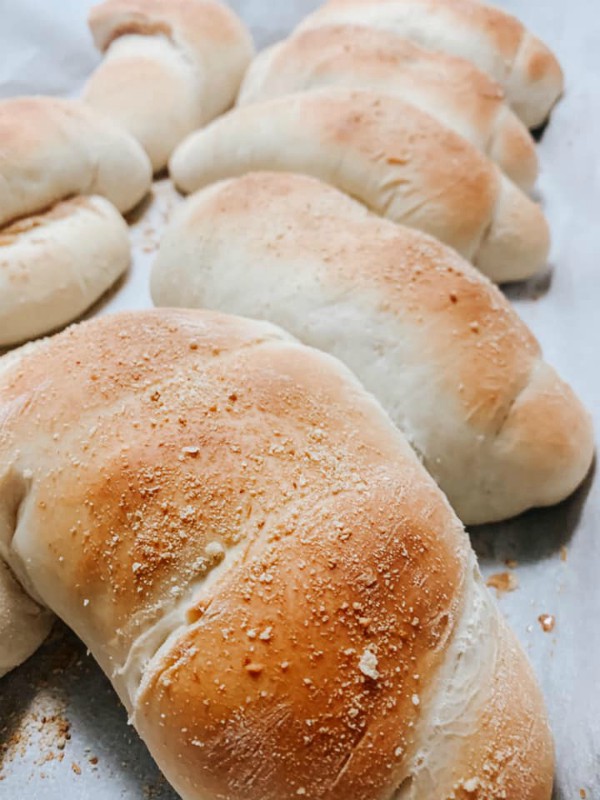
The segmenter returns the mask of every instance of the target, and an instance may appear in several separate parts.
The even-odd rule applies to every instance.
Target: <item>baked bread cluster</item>
[[[554,55],[515,18],[476,0],[329,0],[291,34],[255,57],[250,33],[231,10],[216,0],[106,0],[90,12],[90,28],[103,59],[78,100],[18,98],[0,103],[0,346],[21,344],[63,326],[85,312],[126,270],[131,256],[126,215],[150,193],[153,174],[166,168],[186,198],[168,222],[149,280],[156,309],[101,316],[12,350],[0,358],[0,675],[18,666],[42,643],[56,614],[80,636],[111,681],[137,730],[182,800],[550,800],[555,756],[543,700],[527,659],[483,583],[463,524],[495,521],[564,499],[583,481],[593,459],[593,434],[588,411],[543,357],[539,344],[495,284],[528,278],[545,265],[550,233],[541,208],[529,195],[539,167],[530,128],[543,122],[562,92],[563,74]]]

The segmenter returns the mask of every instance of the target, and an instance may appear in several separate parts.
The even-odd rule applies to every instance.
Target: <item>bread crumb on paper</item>
[[[554,630],[556,622],[554,615],[548,614],[542,614],[537,618],[543,631],[546,633],[552,632]]]
[[[500,573],[496,573],[489,576],[486,582],[486,585],[491,588],[495,588],[498,596],[499,596],[505,593],[515,591],[519,585],[517,576],[513,573],[505,572]]]

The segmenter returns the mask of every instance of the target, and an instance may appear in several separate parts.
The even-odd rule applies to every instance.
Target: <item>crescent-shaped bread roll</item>
[[[130,254],[128,227],[120,214],[104,197],[80,197],[55,204],[48,212],[26,218],[0,230],[0,346],[12,345],[54,330],[78,317],[106,291],[129,266]]]
[[[510,179],[524,189],[532,188],[538,173],[538,162],[533,140],[527,129],[505,103],[503,89],[466,60],[427,50],[408,40],[386,31],[352,25],[333,25],[298,32],[294,36],[260,53],[253,62],[244,79],[238,100],[239,105],[271,99],[282,95],[330,86],[341,86],[392,93],[428,113],[464,137],[499,165]]]
[[[564,77],[558,60],[543,42],[531,34],[517,18],[496,7],[473,0],[330,0],[302,23],[301,28],[346,23],[365,25],[397,33],[431,50],[466,58],[505,88],[508,101],[520,118],[530,127],[539,126],[545,119],[564,89]]]
[[[586,476],[593,456],[593,433],[589,416],[571,390],[543,360],[538,343],[498,289],[450,249],[423,234],[373,217],[359,204],[326,185],[306,176],[262,173],[217,184],[189,198],[176,212],[165,233],[152,273],[152,296],[157,305],[208,308],[276,322],[305,343],[336,355],[350,367],[400,427],[465,524],[483,523],[509,517],[533,506],[553,504],[567,497]]]
[[[117,122],[140,142],[150,157],[154,171],[162,170],[176,145],[189,133],[220,114],[233,104],[243,74],[253,55],[252,38],[242,22],[228,7],[215,0],[107,0],[90,11],[89,24],[98,48],[106,54],[104,60],[92,76],[84,91],[84,99]]]
[[[364,203],[369,209],[394,221],[425,231],[456,249],[496,282],[516,280],[532,276],[546,261],[549,245],[549,229],[540,208],[501,173],[499,169],[468,142],[420,110],[394,96],[332,87],[316,91],[296,94],[238,108],[191,135],[177,148],[170,161],[170,173],[177,187],[189,193],[226,177],[235,177],[251,171],[266,170],[305,173],[331,184]]]
[[[42,97],[26,97],[0,101],[0,227],[20,217],[42,211],[54,203],[73,195],[100,195],[106,198],[122,212],[131,210],[149,191],[152,179],[151,165],[144,151],[133,137],[105,117],[79,101]]]
[[[165,310],[117,315],[84,323],[30,348],[0,376],[0,538],[2,559],[30,596],[52,610],[79,634],[110,678],[159,765],[183,800],[348,800],[383,800],[392,796],[433,800],[470,797],[550,800],[553,766],[552,745],[540,694],[526,660],[482,582],[465,532],[441,493],[377,403],[338,360],[299,344],[272,325],[203,312]]]

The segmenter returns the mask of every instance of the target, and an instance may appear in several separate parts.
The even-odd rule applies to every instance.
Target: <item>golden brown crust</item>
[[[262,370],[246,364],[245,347],[259,347],[260,337],[248,338],[242,324],[237,342],[225,325],[223,337],[210,325],[209,340],[194,320],[220,316],[193,312],[174,311],[121,316],[71,329],[62,337],[61,348],[44,345],[28,359],[28,368],[2,387],[5,403],[32,391],[27,416],[51,409],[51,422],[40,430],[49,447],[56,432],[73,462],[77,480],[66,482],[60,456],[40,485],[36,503],[42,529],[48,533],[56,577],[76,589],[77,605],[89,599],[85,620],[94,636],[113,641],[111,656],[122,659],[138,632],[137,614],[145,608],[160,613],[155,604],[171,590],[173,575],[182,583],[202,576],[207,565],[192,557],[214,539],[227,548],[237,543],[235,519],[260,528],[260,504],[247,490],[253,481],[274,485],[283,481],[280,494],[297,491],[291,483],[309,481],[312,468],[320,473],[325,464],[306,456],[301,462],[292,441],[305,435],[303,425],[331,425],[336,447],[345,452],[343,432],[335,430],[336,408],[318,415],[313,397],[289,394],[294,385],[267,362],[274,359],[280,368],[278,352],[270,355]],[[253,417],[256,403],[283,425],[295,406],[296,410],[287,439],[282,431],[273,439],[289,442],[287,447],[270,455],[274,443],[260,416],[253,431],[250,420],[241,428],[238,418]],[[59,375],[73,387],[66,397],[54,383],[41,378],[49,374]],[[82,429],[75,427],[76,439],[69,434],[73,406],[80,409]],[[302,363],[303,350],[288,344],[281,349]],[[373,458],[375,442],[366,433],[364,458]],[[238,473],[241,447],[247,450],[248,464]],[[58,491],[64,501],[59,507],[51,501]],[[198,525],[206,530],[207,541],[198,538]],[[281,381],[281,398],[272,393]],[[76,353],[85,347],[85,363]],[[194,507],[187,517],[181,510]],[[115,413],[121,421],[115,428]],[[343,405],[342,394],[335,401]]]
[[[517,18],[493,6],[471,0],[418,0],[417,4],[414,0],[330,0],[323,7],[325,12],[330,9],[359,7],[371,7],[398,4],[417,5],[433,14],[440,9],[458,26],[465,25],[481,33],[499,52],[508,65],[512,65],[525,34],[524,26]]]
[[[150,157],[154,171],[163,170],[175,146],[187,135],[223,112],[232,105],[244,73],[253,55],[252,39],[247,29],[229,7],[213,0],[109,0],[91,10],[89,21],[96,45],[107,54],[84,88],[84,99],[133,135],[142,145]]]
[[[538,170],[534,142],[526,128],[505,104],[503,88],[465,59],[426,49],[389,31],[353,24],[332,25],[298,31],[288,39],[260,54],[248,71],[241,89],[238,104],[261,101],[290,93],[335,86],[386,92],[396,95],[422,109],[459,134],[495,160],[512,180],[527,190],[535,181]]]
[[[148,312],[95,321],[67,330],[54,348],[50,339],[29,357],[26,370],[11,373],[1,390],[4,404],[29,394],[27,412],[37,415],[42,452],[57,446],[57,456],[39,487],[35,503],[42,528],[49,533],[48,547],[56,581],[68,585],[78,607],[84,607],[88,635],[111,641],[110,658],[122,662],[138,631],[137,613],[161,611],[152,605],[170,588],[169,579],[179,574],[192,579],[204,569],[189,553],[203,554],[194,533],[203,509],[186,516],[183,510],[213,492],[213,501],[222,494],[239,502],[238,490],[226,476],[218,477],[219,469],[225,467],[227,451],[235,459],[218,424],[211,424],[212,418],[232,406],[225,382],[218,379],[219,363],[212,396],[203,398],[202,386],[193,388],[194,376],[205,362],[227,357],[228,351],[261,341],[250,327],[213,323],[208,336],[202,325],[195,326],[193,313],[175,312],[164,314]],[[185,452],[187,436],[190,448],[211,440],[220,457],[214,465],[216,485],[205,475],[198,481],[195,454]],[[69,481],[65,474],[65,461],[72,461],[77,480]],[[62,376],[71,388],[66,395],[59,380],[47,381],[45,375]],[[80,427],[72,425],[72,407],[80,409]],[[53,410],[45,425],[39,419],[44,408]],[[167,518],[163,506],[163,494],[173,515]],[[187,360],[190,375],[178,374]],[[64,499],[59,507],[52,499],[58,495]],[[122,417],[120,426],[115,427],[115,416]]]
[[[182,729],[175,786],[189,786],[200,773],[214,796],[245,799],[249,785],[258,798],[294,798],[304,789],[309,797],[370,798],[385,796],[401,781],[404,760],[415,750],[413,727],[419,715],[418,697],[426,689],[444,651],[460,560],[453,557],[442,566],[438,536],[445,527],[437,509],[424,526],[415,519],[413,502],[423,509],[419,488],[393,482],[379,489],[374,475],[362,474],[370,490],[361,502],[343,491],[333,498],[308,498],[280,520],[280,529],[263,533],[270,545],[247,551],[243,565],[227,574],[198,622],[172,646],[143,691],[136,723],[156,756],[173,747],[174,736]],[[364,662],[366,651],[375,654],[374,667]]]
[[[392,31],[416,41],[426,47],[466,58],[503,85],[506,89],[509,102],[524,122],[532,128],[542,123],[563,90],[563,75],[557,59],[541,41],[528,32],[519,20],[500,9],[476,0],[349,0],[331,0],[302,22],[302,27],[316,27],[343,22],[352,22]]]
[[[451,72],[453,81],[450,90],[461,96],[466,104],[473,107],[473,116],[483,122],[495,114],[505,95],[501,86],[466,60],[443,53],[429,51],[413,42],[388,31],[351,24],[333,24],[325,27],[300,30],[277,46],[265,85],[267,93],[271,84],[275,87],[281,78],[281,72],[296,64],[305,69],[311,67],[310,75],[316,80],[320,76],[335,72],[348,72],[360,67],[364,75],[373,78],[388,75],[393,86],[393,71],[405,70],[441,86],[448,85],[447,72]]]
[[[369,427],[366,415],[377,408],[329,358],[287,342],[257,323],[233,323],[231,332],[218,315],[168,311],[106,318],[77,327],[38,349],[2,382],[4,406],[28,398],[3,435],[4,449],[28,430],[51,461],[25,458],[35,477],[29,502],[35,518],[37,559],[45,553],[44,584],[56,587],[51,604],[95,648],[108,672],[122,664],[135,638],[160,614],[173,588],[201,578],[214,566],[206,556],[208,543],[221,554],[243,544],[244,558],[208,596],[211,608],[189,632],[193,638],[206,628],[201,657],[205,674],[207,646],[215,657],[215,676],[229,685],[229,696],[208,680],[193,694],[183,669],[170,704],[169,719],[175,722],[194,702],[190,731],[208,737],[226,700],[234,712],[248,691],[262,704],[263,671],[244,658],[251,652],[249,630],[274,628],[264,647],[277,707],[296,717],[293,736],[286,727],[275,728],[263,745],[273,756],[298,750],[294,763],[314,759],[314,786],[330,779],[331,755],[340,764],[362,740],[372,768],[361,797],[402,767],[397,757],[390,773],[389,748],[411,749],[411,720],[419,712],[411,697],[432,678],[443,653],[442,630],[456,609],[467,542],[450,510],[406,447],[403,451],[384,416]],[[331,732],[314,731],[324,748],[304,743],[306,721],[315,715],[315,695],[333,694],[331,707],[318,715]],[[293,775],[293,763],[280,761],[266,778],[273,793]],[[227,745],[216,729],[211,761],[214,780],[232,781],[232,775],[218,776],[219,748],[226,765]],[[382,679],[367,678],[359,668],[362,654],[373,647]],[[380,762],[371,752],[370,738],[393,723],[394,745],[388,729]],[[179,747],[187,751],[188,735],[169,742],[169,762],[177,764]],[[157,720],[138,723],[152,743],[164,730]],[[231,654],[216,645],[230,622],[234,628]],[[158,714],[166,682],[163,675],[155,706],[144,706],[144,714]],[[330,753],[333,733],[341,725],[347,731]],[[337,637],[335,650],[320,657],[330,635]],[[70,421],[74,405],[80,410],[74,431]],[[74,389],[65,396],[58,388],[65,380]],[[364,740],[363,723],[374,730]],[[341,708],[344,712],[337,722],[330,717]],[[290,671],[279,667],[287,657]]]
[[[193,191],[216,180],[255,170],[278,168],[293,172],[303,172],[331,182],[343,191],[359,199],[372,210],[395,221],[427,231],[469,257],[475,253],[492,218],[500,190],[500,172],[489,160],[461,137],[418,109],[396,97],[372,92],[329,88],[285,97],[236,109],[186,140],[175,152],[170,163],[171,174],[177,186],[186,191]],[[273,126],[265,129],[264,118],[271,116]],[[237,143],[243,139],[246,144],[242,149]]]
[[[201,60],[207,39],[216,44],[236,45],[241,37],[248,39],[248,34],[241,22],[227,6],[212,0],[107,0],[92,8],[89,15],[89,23],[98,49],[105,51],[117,37],[127,34],[155,35],[159,33],[188,44]]]
[[[515,99],[513,103],[515,110],[527,124],[533,127],[541,124],[564,90],[564,75],[558,59],[544,43],[534,36],[527,34],[516,58],[511,77],[511,82],[514,86],[513,92]],[[533,94],[537,95],[537,107],[532,105],[531,98]],[[519,86],[520,78],[525,84],[524,88]]]
[[[123,696],[161,768],[186,800],[205,798],[288,800],[304,795],[312,798],[373,800],[388,797],[405,779],[419,746],[415,733],[425,698],[435,693],[436,680],[459,620],[472,563],[467,538],[449,506],[378,406],[339,362],[295,343],[273,326],[207,312],[166,310],[115,315],[84,323],[13,358],[0,376],[0,516],[6,482],[28,476],[17,529],[5,546],[14,564],[40,597],[84,638]],[[532,680],[519,652],[514,652],[515,669],[527,691]],[[547,780],[535,770],[548,765],[531,751],[532,786]],[[140,650],[141,675],[132,681],[131,648]],[[164,628],[172,609],[182,612]]]
[[[349,366],[381,402],[399,428],[403,430],[464,521],[472,524],[507,518],[535,505],[550,505],[564,499],[587,474],[593,455],[593,435],[589,415],[570,389],[543,361],[538,343],[499,290],[449,248],[423,234],[380,219],[337,190],[307,176],[287,173],[255,173],[208,187],[187,200],[174,217],[164,237],[152,274],[152,296],[157,305],[211,308],[275,322],[306,343],[336,355]]]
[[[541,355],[539,344],[501,292],[454,252],[427,235],[378,219],[333,189],[309,177],[282,173],[253,173],[222,185],[197,206],[185,222],[191,239],[195,230],[211,229],[211,216],[218,231],[224,222],[233,229],[249,230],[249,215],[265,222],[264,227],[257,229],[258,244],[281,262],[297,260],[299,253],[306,251],[305,232],[310,229],[310,252],[322,253],[324,266],[319,278],[336,292],[361,288],[367,298],[375,289],[382,311],[424,331],[420,350],[424,361],[430,357],[439,364],[439,378],[446,391],[457,397],[467,419],[482,432],[497,431]],[[277,203],[284,205],[281,224],[277,219]],[[285,223],[287,215],[294,218],[293,227]]]
[[[492,216],[498,190],[496,174],[491,165],[460,137],[436,124],[432,118],[409,105],[395,99],[388,105],[390,99],[364,92],[351,92],[346,96],[340,93],[339,102],[333,93],[331,98],[325,93],[315,101],[306,94],[305,103],[308,114],[314,110],[325,145],[334,142],[355,147],[359,156],[370,162],[388,164],[392,175],[396,166],[413,165],[422,179],[419,188],[424,198],[433,200],[442,197],[446,199],[445,224],[452,233],[457,249],[465,249],[482,234],[485,223]],[[413,215],[418,218],[423,202],[414,203],[414,210],[408,213],[407,225]],[[402,137],[394,124],[401,116],[403,121]]]

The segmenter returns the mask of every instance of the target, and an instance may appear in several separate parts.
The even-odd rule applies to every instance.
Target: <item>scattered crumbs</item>
[[[515,591],[518,587],[518,580],[515,574],[506,572],[496,573],[490,576],[486,581],[486,585],[491,588],[495,588],[499,597],[503,593]]]
[[[81,769],[77,762],[72,762],[71,767],[72,771],[77,775],[81,775]]]
[[[306,789],[303,787],[299,787],[297,790],[296,794],[299,795],[306,795]]]
[[[259,638],[260,640],[265,641],[269,641],[272,637],[272,627],[268,627],[260,633]]]
[[[543,631],[547,633],[553,631],[555,627],[556,621],[554,615],[548,614],[542,614],[537,618]]]
[[[583,788],[581,788],[579,792],[580,798],[582,798],[582,800],[585,800],[587,796],[586,790]]]
[[[196,457],[199,455],[200,451],[199,447],[195,446],[186,446],[182,448],[182,453],[191,457]]]
[[[207,544],[205,548],[205,552],[208,557],[212,559],[220,559],[224,557],[225,553],[225,549],[221,542],[217,541],[212,541]]]
[[[517,568],[518,566],[518,561],[514,559],[505,559],[505,564],[509,569],[513,570]]]
[[[420,699],[419,695],[415,693],[415,694],[412,695],[412,702],[414,706],[419,706],[420,704]]]
[[[92,766],[96,766],[98,764],[99,760],[97,756],[93,756],[89,758],[89,762]]]
[[[566,562],[567,560],[568,554],[568,550],[567,548],[564,544],[560,549],[560,557],[561,561]]]
[[[403,754],[403,748],[400,746],[399,746],[395,748],[394,753],[395,757],[398,758]]]
[[[60,699],[52,694],[42,691],[33,709],[18,719],[10,715],[1,733],[10,732],[9,736],[0,743],[0,776],[4,777],[4,769],[16,759],[23,759],[34,746],[39,752],[41,756],[33,762],[40,767],[51,761],[62,761],[64,756],[63,752],[71,738],[70,723],[63,714],[64,708]],[[57,673],[62,671],[66,664],[61,663],[63,653],[58,650],[59,662],[52,672]]]
[[[247,672],[251,675],[256,676],[260,675],[264,669],[264,665],[256,662],[252,662],[247,664],[245,668]]]
[[[471,331],[475,333],[479,332],[479,323],[476,321],[472,321],[469,326]]]
[[[480,781],[478,777],[473,777],[464,782],[463,785],[464,790],[468,793],[472,793],[476,792],[480,785]]]
[[[359,670],[366,676],[376,681],[379,677],[379,673],[377,669],[378,663],[377,657],[373,651],[367,648],[364,651],[359,661]]]

